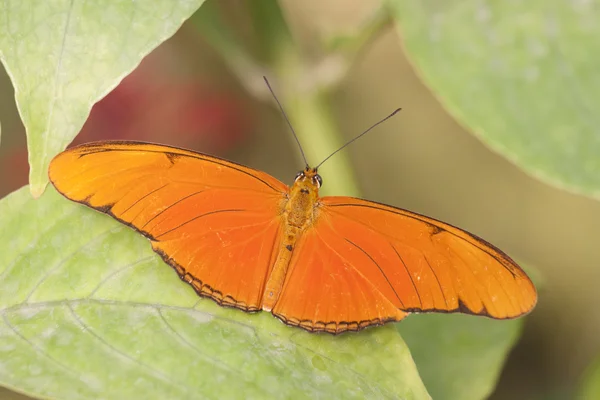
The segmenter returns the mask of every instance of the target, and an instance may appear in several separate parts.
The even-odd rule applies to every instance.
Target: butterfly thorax
[[[285,226],[296,227],[301,229],[311,224],[314,217],[314,209],[318,199],[319,186],[313,177],[317,171],[309,170],[311,171],[304,171],[296,180],[290,189],[289,196],[284,210]]]
[[[316,213],[316,206],[318,203],[318,192],[322,181],[316,170],[308,167],[298,174],[294,183],[290,189],[287,200],[283,209],[283,225],[284,233],[281,245],[271,273],[266,285],[263,297],[263,310],[271,310],[278,298],[282,288],[295,245],[301,234],[313,224]]]

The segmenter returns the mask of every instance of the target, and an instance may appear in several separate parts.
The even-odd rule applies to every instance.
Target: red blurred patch
[[[0,175],[1,173],[0,198],[1,198],[10,193],[27,184],[28,180],[29,170],[26,148],[16,149],[7,152],[0,160]]]
[[[220,153],[241,142],[252,132],[254,123],[238,98],[233,94],[206,87],[195,81],[177,83],[160,74],[154,68],[141,66],[122,81],[120,85],[94,106],[90,116],[74,143],[77,144],[85,142],[111,139],[148,141],[190,148],[210,153]]]

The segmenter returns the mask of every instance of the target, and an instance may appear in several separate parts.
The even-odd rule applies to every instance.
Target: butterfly
[[[399,108],[333,152],[313,169],[309,166],[294,129],[265,76],[265,82],[290,127],[306,165],[290,187],[266,173],[216,157],[170,146],[139,142],[104,141],[81,145],[60,153],[50,163],[49,178],[58,191],[67,198],[102,212],[135,229],[149,239],[154,251],[203,297],[211,298],[220,305],[249,312],[268,311],[286,324],[314,332],[340,333],[401,320],[409,314],[418,312],[467,313],[499,319],[515,318],[531,311],[537,302],[536,289],[524,271],[506,254],[481,238],[446,223],[409,211],[353,197],[319,197],[319,188],[324,184],[317,168],[338,152],[396,114]]]
[[[531,311],[537,302],[536,288],[526,274],[510,257],[483,239],[451,225],[413,212],[363,199],[341,196],[319,197],[319,189],[324,183],[316,168],[307,167],[297,174],[292,185],[288,186],[267,173],[212,156],[170,146],[138,142],[103,141],[85,144],[64,151],[53,159],[49,168],[49,178],[58,191],[67,198],[109,215],[136,230],[149,239],[152,247],[200,296],[211,298],[219,304],[248,312],[269,311],[286,324],[314,332],[340,333],[401,320],[411,313],[432,312],[473,314],[499,319],[515,318]]]

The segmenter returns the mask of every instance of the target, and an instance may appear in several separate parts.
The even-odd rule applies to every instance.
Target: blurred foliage
[[[593,400],[600,399],[600,356],[588,367],[583,376],[583,380],[579,398],[582,400]]]
[[[432,1],[392,0],[364,15],[350,7],[320,4],[308,5],[285,1],[282,9],[272,0],[226,4],[209,1],[189,21],[184,51],[163,55],[163,60],[197,51],[192,32],[211,45],[224,64],[253,98],[273,102],[261,78],[266,73],[287,111],[305,149],[309,163],[315,164],[344,142],[337,125],[349,125],[353,136],[366,127],[352,125],[363,110],[380,109],[384,98],[397,89],[398,71],[386,75],[397,79],[361,89],[350,115],[338,115],[331,99],[351,104],[350,92],[338,89],[361,68],[361,59],[389,24],[391,8],[412,63],[449,111],[484,142],[535,176],[571,190],[597,196],[596,136],[587,110],[593,108],[594,69],[590,68],[594,12],[584,9],[595,2],[551,2]],[[174,347],[191,343],[205,355],[182,364],[198,363],[200,372],[216,360],[228,363],[240,356],[259,362],[266,375],[256,377],[250,368],[242,370],[242,378],[225,379],[223,390],[263,393],[287,370],[281,391],[310,386],[323,392],[349,384],[343,371],[353,370],[361,392],[377,395],[413,393],[415,398],[427,397],[403,343],[390,327],[337,337],[308,335],[282,326],[269,315],[251,316],[213,306],[210,302],[191,303],[193,292],[155,259],[143,239],[88,211],[74,210],[71,218],[91,224],[86,235],[66,219],[44,232],[41,223],[71,206],[49,191],[35,206],[22,190],[2,200],[1,206],[12,208],[0,214],[0,226],[8,251],[0,252],[6,261],[0,265],[11,280],[0,279],[0,291],[7,302],[0,308],[5,319],[1,333],[12,341],[0,349],[0,366],[11,360],[10,374],[0,367],[0,383],[39,396],[44,389],[70,397],[76,390],[87,399],[95,395],[72,379],[67,370],[84,371],[94,384],[108,382],[118,352],[122,357],[116,366],[144,375],[157,391],[143,394],[163,397],[173,378],[185,392],[203,380],[190,371],[174,378],[165,368],[183,353]],[[45,163],[74,137],[86,118],[92,105],[134,68],[144,55],[171,35],[202,1],[180,2],[165,19],[160,9],[146,10],[137,3],[114,2],[114,7],[66,7],[66,2],[54,0],[30,13],[26,3],[11,1],[0,4],[0,14],[13,15],[0,22],[0,58],[11,77],[30,146],[33,191],[38,194],[45,181]],[[496,322],[468,316],[414,316],[398,325],[411,350],[420,373],[433,398],[485,398],[494,387],[505,358],[519,334],[522,321]],[[217,106],[207,105],[202,117],[187,125],[195,109],[206,107],[193,96],[173,105],[188,110],[182,114],[163,112],[169,100],[183,91],[183,86],[173,90],[147,91],[160,76],[148,74],[127,81],[96,107],[83,133],[87,138],[128,138],[144,130],[145,139],[185,145],[190,135],[216,115],[240,115],[240,105],[226,101]],[[136,282],[123,299],[170,289],[177,306],[159,319],[162,306],[152,297],[143,297],[145,310],[136,321],[126,307],[108,311],[102,306],[75,308],[73,293],[93,273],[116,271],[128,258],[130,282]],[[322,174],[331,177],[323,188],[330,193],[354,195],[360,192],[348,156],[360,151],[375,164],[392,159],[401,164],[413,155],[401,138],[393,143],[382,140],[376,153],[359,144],[323,165]],[[321,18],[327,26],[350,15],[363,15],[354,28],[304,33],[296,21],[316,25]],[[365,181],[387,194],[405,178],[387,166],[385,172]],[[286,137],[282,132],[263,146],[279,175]],[[93,356],[89,365],[59,343],[64,332]],[[35,312],[18,297],[27,291],[42,303],[49,295],[57,302]],[[429,166],[451,174],[457,166],[433,155]],[[222,129],[228,117],[213,120],[212,133],[240,132],[240,125]],[[414,156],[425,160],[449,139],[429,144]],[[114,324],[131,332],[146,332],[144,342],[132,343]],[[381,65],[391,64],[397,43],[390,41]],[[22,230],[32,242],[31,247],[14,245]],[[355,355],[365,351],[364,359],[386,361],[380,368],[371,360],[362,367]],[[227,74],[218,67],[207,73],[211,82]],[[410,98],[408,120],[417,113],[418,98]],[[243,343],[240,334],[248,325],[256,336]],[[504,218],[496,208],[481,224]],[[477,219],[476,200],[469,198],[466,208]],[[192,89],[214,99],[216,94],[205,87]],[[178,326],[165,335],[164,318]],[[124,275],[117,273],[109,286],[125,282]],[[524,398],[517,385],[504,391]],[[226,343],[235,343],[236,353],[222,350]],[[74,327],[82,321],[90,330],[77,332]],[[452,198],[425,200],[452,205]],[[48,279],[42,282],[37,270],[47,270]],[[265,339],[264,332],[273,333],[282,340]],[[569,226],[562,226],[556,235],[569,234]],[[104,227],[107,237],[91,238]],[[379,354],[389,343],[395,352]],[[45,367],[33,370],[28,366],[33,361]],[[125,118],[135,115],[138,122],[129,124]],[[544,395],[553,387],[540,383]],[[208,329],[208,335],[185,334]],[[555,328],[554,309],[548,323]],[[394,374],[377,376],[381,368]],[[226,139],[229,144],[240,140],[242,136]],[[198,54],[201,66],[208,54]],[[305,6],[306,16],[294,13]],[[19,160],[6,160],[11,169]],[[47,381],[46,387],[38,387],[41,378]],[[175,3],[157,2],[166,8]],[[27,281],[22,292],[15,288]],[[154,345],[156,352],[141,347]]]
[[[559,187],[600,199],[600,144],[595,111],[600,105],[596,52],[589,49],[600,49],[599,3],[594,1],[535,0],[530,1],[508,0],[499,2],[452,0],[444,1],[428,0],[424,1],[392,0],[399,28],[408,54],[417,69],[452,115],[487,144],[531,174]]]
[[[437,315],[432,314],[412,316],[397,326],[410,349],[426,387],[433,399],[444,399],[471,400],[487,398],[493,390],[508,352],[519,337],[521,324],[518,320],[500,321],[465,315]]]

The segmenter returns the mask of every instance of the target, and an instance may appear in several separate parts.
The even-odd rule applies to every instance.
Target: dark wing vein
[[[368,202],[374,205],[366,204],[355,204],[349,203],[327,204],[328,208],[332,207],[347,206],[371,208],[404,216],[427,224],[432,225],[431,220],[442,225],[437,227],[453,236],[466,242],[484,252],[493,258],[515,277],[516,275],[512,268],[516,268],[520,269],[509,256],[493,245],[481,238],[473,234],[447,223],[413,212],[371,201]],[[450,231],[443,228],[443,225],[446,225],[464,233],[476,242],[471,242],[464,238]],[[498,255],[490,253],[487,248],[493,249]]]
[[[179,199],[172,204],[168,206],[155,215],[147,221],[144,225],[140,227],[140,230],[145,228],[148,224],[167,211],[173,207],[189,198],[197,195],[204,192],[206,190],[202,190],[195,192],[183,197],[183,198]]]
[[[206,216],[220,213],[229,212],[242,212],[247,210],[241,209],[226,209],[224,210],[217,210],[208,212],[194,217],[165,232],[162,233],[154,238],[153,240],[157,241],[160,237],[172,232],[176,230],[189,223]]]
[[[398,257],[405,269],[409,277],[416,294],[419,300],[420,306],[420,308],[423,308],[423,304],[419,291],[418,291],[412,275],[401,256],[400,255],[395,247],[390,243],[389,243],[392,248]]]
[[[170,184],[168,183],[166,183],[158,188],[151,191],[137,200],[125,210],[121,213],[122,215],[124,214],[140,202],[149,196],[164,188]]]
[[[355,243],[345,238],[346,241],[354,246],[364,253],[376,266],[394,293],[396,297],[404,309],[404,304],[396,291],[394,287],[389,280],[387,276],[379,265],[372,257],[372,256],[361,247]]]
[[[435,271],[432,267],[424,253],[423,256],[430,269],[434,275],[438,284],[440,291],[444,299],[447,309],[450,309],[450,307],[448,303],[441,284],[436,272]]]

